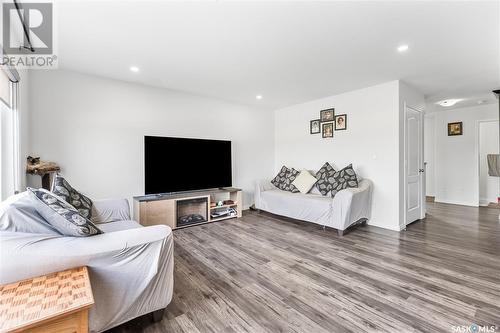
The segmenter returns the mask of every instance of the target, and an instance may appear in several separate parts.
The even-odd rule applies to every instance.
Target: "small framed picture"
[[[319,134],[321,132],[320,123],[320,119],[315,119],[317,120],[311,120],[310,123],[310,134]]]
[[[322,123],[322,138],[333,138],[333,132],[334,126],[333,122],[329,122],[331,123]]]
[[[347,115],[345,114],[335,115],[335,130],[346,130],[347,126]]]
[[[452,136],[461,135],[463,134],[463,123],[461,122],[454,122],[452,123],[448,123],[448,136]]]
[[[330,122],[334,120],[334,108],[330,108],[332,109],[328,109],[322,110],[320,112],[320,121],[323,122]]]

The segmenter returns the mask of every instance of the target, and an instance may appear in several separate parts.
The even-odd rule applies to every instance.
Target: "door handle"
[[[424,169],[419,169],[419,172],[422,173],[424,172]]]

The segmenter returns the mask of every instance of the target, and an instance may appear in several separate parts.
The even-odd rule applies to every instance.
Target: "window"
[[[4,103],[3,104],[3,105],[10,106],[11,103],[10,98],[10,81],[4,72],[0,70],[0,102]]]
[[[20,174],[19,151],[18,116],[17,105],[17,83],[12,82],[2,70],[0,70],[0,189],[0,201],[15,193],[20,188]]]

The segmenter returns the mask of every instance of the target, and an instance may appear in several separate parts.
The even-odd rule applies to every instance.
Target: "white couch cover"
[[[371,212],[371,193],[372,183],[369,179],[364,179],[359,182],[358,188],[351,188],[339,191],[333,198],[319,194],[310,193],[306,194],[296,193],[281,190],[273,185],[267,180],[257,182],[254,196],[256,208],[276,214],[296,219],[315,223],[340,230],[344,230],[354,223],[362,219],[369,219]]]
[[[109,201],[105,208],[101,203],[96,204],[96,209],[104,209],[104,215],[123,216],[125,221],[117,221],[98,225],[105,233],[89,237],[68,237],[55,233],[32,233],[12,231],[12,225],[20,223],[18,219],[36,219],[37,212],[30,205],[30,199],[23,194],[0,204],[0,285],[79,266],[88,266],[95,303],[89,314],[90,332],[101,332],[137,317],[166,307],[172,299],[173,287],[173,238],[171,229],[166,226],[141,227],[136,221],[130,221],[129,207],[117,202]],[[111,207],[121,207],[121,212],[113,211]]]

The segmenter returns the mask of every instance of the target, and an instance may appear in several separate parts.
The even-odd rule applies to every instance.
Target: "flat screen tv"
[[[168,137],[146,136],[144,141],[145,161],[145,194],[157,194],[218,188],[232,186],[231,141]]]

